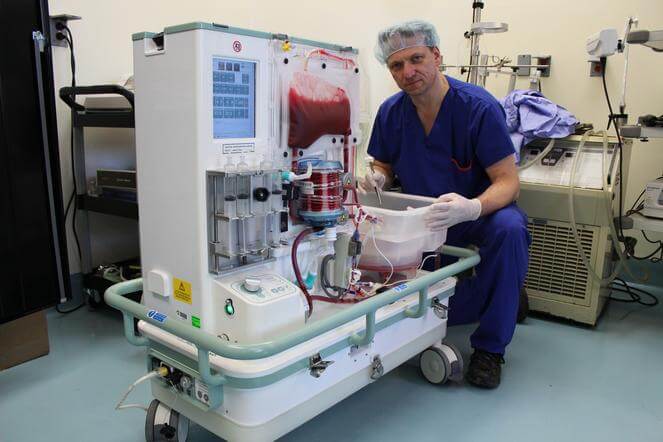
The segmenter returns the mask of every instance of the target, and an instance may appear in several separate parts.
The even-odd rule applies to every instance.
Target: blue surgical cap
[[[409,21],[391,26],[379,32],[374,52],[376,57],[381,64],[386,64],[388,58],[394,53],[403,49],[418,46],[422,46],[435,47],[439,46],[439,38],[435,28],[432,24],[419,20],[414,21]]]

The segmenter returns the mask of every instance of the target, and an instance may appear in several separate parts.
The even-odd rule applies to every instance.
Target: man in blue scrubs
[[[469,340],[474,350],[465,378],[469,382],[482,388],[494,388],[499,385],[505,349],[514,334],[519,303],[519,295],[527,269],[529,236],[526,215],[514,204],[520,190],[513,146],[509,137],[503,110],[495,98],[482,88],[445,76],[439,72],[441,61],[438,36],[433,26],[425,22],[417,21],[397,25],[380,32],[375,52],[378,59],[387,66],[401,91],[389,98],[380,106],[367,151],[375,160],[373,169],[360,182],[360,189],[373,192],[374,187],[385,187],[397,176],[405,193],[436,197],[427,214],[427,225],[432,230],[448,229],[447,244],[461,246],[478,245],[481,259],[474,276],[459,282],[455,294],[450,300],[449,325],[479,322],[478,327]]]

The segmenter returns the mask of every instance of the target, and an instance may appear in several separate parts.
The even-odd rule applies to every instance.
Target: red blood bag
[[[289,123],[288,146],[292,148],[307,148],[321,136],[327,134],[334,135],[347,135],[350,131],[350,102],[345,90],[307,72],[295,72],[290,86],[288,98],[289,104]]]

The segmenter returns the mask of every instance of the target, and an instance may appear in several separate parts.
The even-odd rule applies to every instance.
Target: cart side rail
[[[134,318],[142,320],[192,343],[198,350],[198,360],[201,377],[210,385],[219,385],[225,383],[225,378],[221,375],[213,375],[210,370],[209,357],[210,351],[222,357],[239,360],[255,360],[269,357],[307,341],[363,316],[366,316],[366,328],[363,335],[353,334],[348,341],[348,345],[355,345],[369,342],[373,339],[375,331],[375,312],[380,308],[419,291],[419,303],[416,307],[406,310],[406,316],[413,318],[421,317],[430,306],[427,302],[427,293],[430,286],[448,277],[456,275],[473,267],[479,263],[480,258],[477,252],[467,249],[449,246],[444,246],[441,253],[460,258],[457,262],[398,286],[347,308],[331,316],[309,324],[298,330],[271,340],[253,344],[238,344],[220,340],[215,336],[183,322],[172,320],[156,311],[125,297],[129,293],[140,291],[142,287],[142,279],[135,279],[113,285],[106,291],[104,297],[107,304],[123,312],[125,336],[130,343],[137,346],[147,346],[150,340],[143,336],[137,336],[134,331]]]

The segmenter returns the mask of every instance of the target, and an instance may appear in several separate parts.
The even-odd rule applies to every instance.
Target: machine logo
[[[167,315],[166,315],[155,310],[149,310],[147,314],[148,318],[152,319],[155,321],[162,323],[167,319]]]
[[[242,45],[240,41],[236,40],[233,43],[233,50],[236,52],[240,52],[242,49]]]
[[[397,292],[401,292],[405,290],[408,286],[407,284],[401,284],[396,287],[393,289]]]

